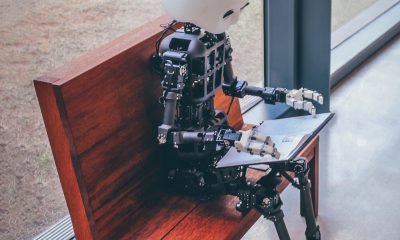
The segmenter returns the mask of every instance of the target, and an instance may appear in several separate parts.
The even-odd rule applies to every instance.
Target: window
[[[337,30],[344,25],[350,21],[357,15],[375,3],[379,1],[377,0],[359,0],[355,1],[341,0],[332,0],[332,30],[333,32]]]
[[[233,64],[235,72],[239,79],[248,81],[252,85],[260,87],[264,85],[264,65],[263,20],[263,1],[252,1],[250,5],[244,9],[238,24],[230,28],[228,32],[230,35],[233,51]]]

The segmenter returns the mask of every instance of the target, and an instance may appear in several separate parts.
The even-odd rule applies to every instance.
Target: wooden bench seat
[[[131,32],[46,75],[35,80],[35,86],[57,168],[77,239],[240,239],[260,216],[255,210],[243,216],[234,209],[237,198],[226,196],[207,202],[201,202],[190,197],[169,194],[161,187],[163,180],[162,176],[163,164],[168,160],[163,158],[156,140],[157,128],[161,121],[162,110],[157,100],[161,94],[160,77],[151,72],[149,60],[161,30],[160,24],[169,22],[168,17],[162,17]],[[311,179],[317,184],[318,138],[315,138],[301,154],[314,162]],[[244,127],[238,100],[233,105],[229,119],[231,125],[238,129]],[[219,93],[217,97],[217,109],[227,110],[230,99]],[[253,178],[261,177],[262,171],[252,170],[250,174]],[[313,192],[314,202],[317,203],[317,185]],[[282,191],[288,183],[284,181],[280,187]]]

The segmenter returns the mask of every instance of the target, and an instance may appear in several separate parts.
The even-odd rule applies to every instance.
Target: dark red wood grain
[[[58,172],[63,189],[68,208],[73,216],[71,220],[74,226],[80,226],[74,228],[76,234],[81,239],[91,239],[96,238],[97,234],[91,230],[94,228],[94,222],[91,216],[91,209],[87,200],[87,194],[85,194],[85,190],[81,190],[82,184],[80,174],[77,170],[73,158],[74,154],[72,145],[72,140],[65,118],[65,112],[60,98],[58,88],[48,83],[54,81],[54,78],[42,77],[35,82],[35,87],[39,101],[47,132]]]
[[[161,122],[162,110],[158,102],[161,91],[160,78],[151,72],[149,60],[154,50],[154,44],[161,30],[160,24],[170,22],[168,18],[162,17],[104,46],[90,52],[84,56],[34,81],[38,97],[60,179],[72,220],[77,239],[159,239],[166,236],[170,239],[176,239],[183,235],[187,239],[205,234],[226,230],[226,234],[220,237],[230,238],[243,235],[259,216],[255,211],[242,217],[234,208],[235,198],[225,197],[211,202],[203,203],[189,197],[169,194],[163,188],[163,165],[165,161],[156,139],[157,127]],[[238,99],[233,104],[229,121],[237,130],[244,126]],[[231,99],[219,92],[216,97],[216,108],[226,111]],[[313,149],[317,143],[313,143],[308,149]],[[254,171],[254,176],[262,173]]]

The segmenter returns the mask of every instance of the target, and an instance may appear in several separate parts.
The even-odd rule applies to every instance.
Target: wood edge
[[[59,97],[54,85],[50,83],[58,80],[50,77],[41,77],[34,81],[34,85],[48,136],[57,169],[64,194],[71,217],[77,239],[95,239],[97,234],[94,228],[94,224],[88,216],[85,206],[85,198],[82,193],[73,159],[74,158],[70,139],[65,128],[64,121],[62,115],[62,109],[60,109],[59,101]]]
[[[315,148],[314,157],[313,167],[314,171],[313,182],[312,182],[314,189],[314,211],[315,217],[318,217],[319,213],[319,150],[320,148],[319,143],[320,137],[318,136],[316,140],[318,141]]]
[[[304,149],[304,150],[300,152],[298,156],[299,156],[307,158],[308,162],[312,161],[313,157],[314,158],[315,153],[314,149],[318,147],[319,143],[319,135],[318,135],[314,137]]]
[[[261,216],[261,214],[255,210],[254,209],[247,213],[246,218],[250,219],[248,220],[247,220],[246,224],[244,224],[242,228],[238,229],[236,232],[232,232],[229,236],[228,239],[241,240],[243,237],[247,232],[258,220]]]
[[[49,76],[52,80],[57,79],[53,84],[62,85],[94,68],[111,59],[132,48],[132,47],[144,42],[158,34],[162,31],[160,24],[171,22],[171,18],[163,15],[123,35],[107,43],[89,51],[83,55],[56,69],[46,73],[45,76]]]
[[[58,78],[51,77],[46,75],[42,75],[44,76],[41,76],[33,80],[35,88],[37,95],[38,96],[39,96],[38,93],[38,89],[36,87],[37,84],[40,85],[43,83],[45,84],[48,83],[46,84],[51,84],[59,80]]]
[[[82,175],[81,166],[75,146],[73,142],[73,138],[70,125],[69,124],[67,112],[65,106],[64,99],[61,86],[54,85],[53,88],[54,90],[59,111],[63,125],[63,128],[69,144],[69,148],[71,156],[71,160],[75,175],[78,185],[80,192],[81,200],[83,203],[85,212],[92,230],[92,233],[97,240],[97,231],[95,227],[95,223],[87,189]]]

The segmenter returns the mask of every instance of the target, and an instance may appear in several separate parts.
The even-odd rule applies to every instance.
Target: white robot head
[[[162,0],[162,4],[168,15],[180,22],[190,22],[204,29],[209,32],[217,34],[224,32],[232,25],[237,23],[241,11],[249,4],[249,0]]]

